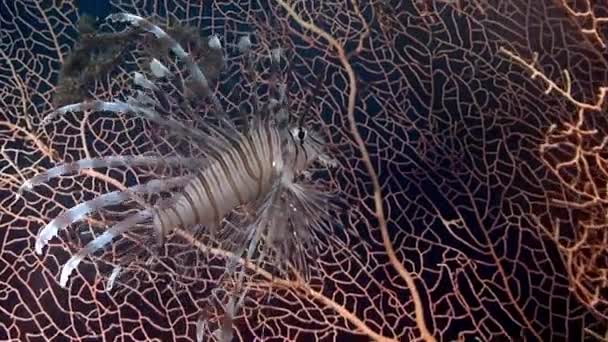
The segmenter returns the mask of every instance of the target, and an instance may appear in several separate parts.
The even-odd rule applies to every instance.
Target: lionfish
[[[140,16],[118,12],[106,18],[111,22],[123,22],[155,39],[184,65],[191,79],[190,86],[212,104],[216,120],[198,128],[160,114],[161,97],[166,95],[153,80],[167,76],[170,71],[155,58],[149,65],[152,76],[149,80],[143,71],[134,73],[134,83],[145,90],[125,100],[104,101],[91,99],[57,108],[43,119],[43,125],[68,112],[97,111],[129,114],[145,118],[153,124],[178,133],[205,152],[197,157],[136,155],[111,156],[83,159],[58,165],[25,181],[19,191],[30,190],[54,177],[78,173],[85,169],[130,166],[180,165],[191,171],[187,175],[153,179],[147,182],[104,194],[79,204],[61,213],[39,231],[35,244],[35,251],[40,255],[48,242],[62,230],[105,208],[134,200],[138,206],[137,211],[116,222],[87,244],[63,265],[59,282],[64,288],[71,273],[83,259],[110,244],[113,240],[137,226],[148,227],[162,244],[167,235],[178,227],[188,230],[203,229],[212,234],[230,224],[231,229],[241,232],[240,251],[251,258],[260,243],[272,250],[278,264],[292,263],[299,267],[306,267],[304,251],[313,244],[315,235],[327,233],[331,226],[332,212],[336,207],[335,198],[330,191],[312,181],[310,169],[313,164],[328,168],[336,165],[321,135],[305,127],[304,115],[296,118],[285,109],[286,94],[285,87],[265,106],[266,112],[248,116],[245,124],[238,125],[236,120],[225,113],[219,100],[210,88],[210,82],[193,57],[171,36],[159,26]],[[155,203],[147,203],[141,196],[161,193],[170,193]],[[240,208],[248,207],[249,219],[229,220]],[[246,36],[237,45],[242,53],[252,44]],[[220,49],[221,45],[216,35],[208,40],[209,48]],[[280,56],[270,53],[271,64],[277,63]]]

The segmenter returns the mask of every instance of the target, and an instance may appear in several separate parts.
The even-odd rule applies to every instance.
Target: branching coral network
[[[574,98],[570,74],[567,69],[562,70],[564,86],[559,85],[543,73],[538,65],[538,55],[534,54],[530,62],[502,46],[499,51],[524,68],[532,80],[539,79],[545,88],[544,94],[557,93],[569,103],[576,114],[571,122],[565,121],[552,124],[547,130],[544,141],[538,148],[545,164],[562,186],[559,191],[551,193],[550,201],[573,214],[569,219],[555,217],[545,224],[548,235],[559,249],[564,262],[571,288],[581,302],[593,310],[605,322],[595,329],[607,329],[601,332],[589,328],[584,329],[590,336],[604,340],[608,335],[608,330],[605,324],[608,320],[608,131],[601,123],[592,119],[593,114],[604,114],[606,107],[605,103],[608,86],[600,86],[597,92],[595,102],[585,102]],[[584,29],[583,33],[590,34],[604,45],[594,25],[592,30]]]
[[[579,27],[582,33],[590,37],[593,43],[598,44],[605,49],[606,47],[605,36],[602,30],[608,23],[608,13],[596,14],[594,1],[589,0],[577,1],[573,3],[566,0],[558,0],[557,3],[559,3],[574,20]]]
[[[0,338],[23,340],[131,339],[136,340],[297,340],[458,341],[603,339],[606,334],[608,162],[608,118],[605,114],[608,80],[608,63],[604,52],[607,9],[601,2],[579,1],[474,0],[260,1],[111,0],[111,13],[129,13],[148,20],[174,38],[184,50],[166,54],[167,46],[141,27],[81,17],[75,1],[44,2],[29,0],[0,2],[0,239]],[[140,224],[97,254],[83,258],[69,277],[61,278],[62,266],[114,224],[156,200],[151,180],[187,176],[192,160],[184,164],[114,165],[98,169],[74,168],[78,173],[49,178],[26,191],[25,181],[61,165],[82,165],[111,156],[182,156],[196,159],[201,153],[200,143],[226,116],[246,132],[250,113],[274,113],[282,107],[295,117],[305,117],[312,130],[324,136],[333,157],[330,171],[319,165],[301,174],[335,190],[346,205],[331,218],[337,223],[317,241],[318,251],[308,250],[310,276],[289,259],[292,249],[279,250],[288,262],[268,262],[257,248],[249,256],[229,243],[217,243],[226,236],[178,228],[160,244]],[[35,252],[40,232],[56,218],[81,203],[121,198],[136,192],[127,205],[105,206],[94,215],[57,232]],[[235,220],[245,220],[252,213],[245,208],[234,213]],[[241,276],[227,276],[227,270],[242,270]],[[246,287],[246,297],[231,295]]]

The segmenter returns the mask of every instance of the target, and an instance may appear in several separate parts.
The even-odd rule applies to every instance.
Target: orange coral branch
[[[578,12],[568,5],[565,0],[561,0],[559,4],[572,16],[576,18],[591,18],[591,28],[587,29],[581,27],[581,32],[585,34],[590,35],[602,48],[606,48],[606,45],[598,31],[598,24],[602,24],[608,22],[608,17],[596,17],[592,10],[591,4],[589,0],[585,0],[585,4],[587,8],[587,10],[583,12]]]
[[[596,111],[600,111],[604,102],[605,96],[608,91],[608,87],[600,87],[597,101],[593,104],[582,102],[575,99],[574,98],[571,93],[571,83],[568,71],[566,70],[563,71],[566,78],[566,84],[565,89],[559,86],[553,81],[546,76],[533,65],[535,60],[531,63],[526,62],[524,59],[503,47],[500,47],[499,52],[504,53],[527,69],[532,73],[531,79],[539,78],[546,83],[547,87],[545,94],[549,94],[553,90],[557,91],[557,92],[577,107],[588,110]]]
[[[388,338],[379,334],[374,331],[359,318],[342,305],[325,296],[320,292],[313,289],[304,282],[298,282],[285,279],[280,279],[274,276],[269,272],[256,265],[255,262],[247,261],[243,258],[239,258],[238,262],[268,280],[274,285],[296,290],[302,290],[308,295],[334,310],[352,324],[357,327],[359,331],[365,334],[376,341],[389,342],[397,340]],[[176,234],[183,238],[204,253],[209,253],[226,258],[231,260],[236,256],[232,253],[221,249],[209,247],[204,244],[192,236],[191,233],[181,229],[177,229]]]
[[[397,257],[388,232],[380,185],[364,141],[358,131],[354,115],[357,90],[355,73],[349,62],[343,47],[335,38],[314,24],[305,20],[287,3],[283,0],[276,0],[278,4],[286,10],[289,15],[302,27],[324,38],[335,50],[342,65],[347,73],[349,81],[349,90],[347,114],[351,132],[360,150],[365,165],[372,181],[374,192],[373,196],[375,204],[376,217],[379,223],[379,227],[382,235],[384,245],[391,264],[402,278],[404,279],[411,294],[415,307],[415,317],[417,326],[420,331],[422,339],[428,342],[435,341],[434,337],[429,330],[424,319],[424,310],[422,302],[413,277],[410,273],[403,265]]]

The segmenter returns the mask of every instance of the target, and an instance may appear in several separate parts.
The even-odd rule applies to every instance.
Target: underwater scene
[[[608,341],[608,3],[588,0],[235,0],[228,1],[146,0],[76,1],[0,0],[0,341]]]

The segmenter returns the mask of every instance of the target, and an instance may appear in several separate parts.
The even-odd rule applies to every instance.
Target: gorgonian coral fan
[[[80,24],[74,1],[0,1],[0,153],[0,232],[3,242],[0,249],[0,335],[18,339],[74,339],[124,336],[136,340],[163,340],[208,338],[213,330],[218,338],[310,340],[470,340],[479,339],[574,340],[605,335],[605,210],[603,141],[608,132],[602,90],[608,83],[605,53],[606,7],[600,2],[496,0],[452,1],[215,1],[181,1],[113,0],[111,13],[133,13],[159,26],[185,48],[205,76],[230,122],[241,122],[245,113],[266,112],[271,98],[280,99],[281,83],[286,84],[286,106],[294,117],[307,117],[307,132],[320,132],[338,163],[330,172],[313,165],[313,181],[336,191],[348,204],[336,217],[344,225],[326,235],[318,255],[305,255],[316,262],[308,280],[268,262],[234,257],[241,234],[195,234],[177,228],[161,245],[144,223],[78,264],[64,289],[59,286],[62,265],[109,226],[157,201],[144,192],[132,206],[108,207],[50,239],[41,256],[35,253],[37,235],[47,224],[77,204],[167,175],[188,177],[193,164],[173,163],[172,156],[196,156],[202,153],[199,144],[167,134],[170,129],[138,114],[90,111],[61,113],[43,124],[49,114],[67,104],[127,101],[137,88],[159,103],[162,117],[186,124],[183,132],[222,120],[212,99],[200,89],[183,62],[165,59],[167,47],[152,35],[125,23]],[[167,164],[108,167],[55,178],[17,196],[24,181],[64,163],[114,156],[158,157],[165,156]],[[164,91],[156,92],[135,84],[135,69],[156,86]],[[106,50],[87,43],[87,38],[116,36]],[[151,75],[164,73],[154,59],[167,67],[172,77],[159,82]],[[246,222],[248,211],[235,211],[230,220]],[[279,73],[274,72],[270,56],[282,56]],[[211,48],[209,37],[217,37],[222,54]],[[232,296],[240,288],[248,288],[246,297]],[[238,51],[249,47],[251,59]]]

